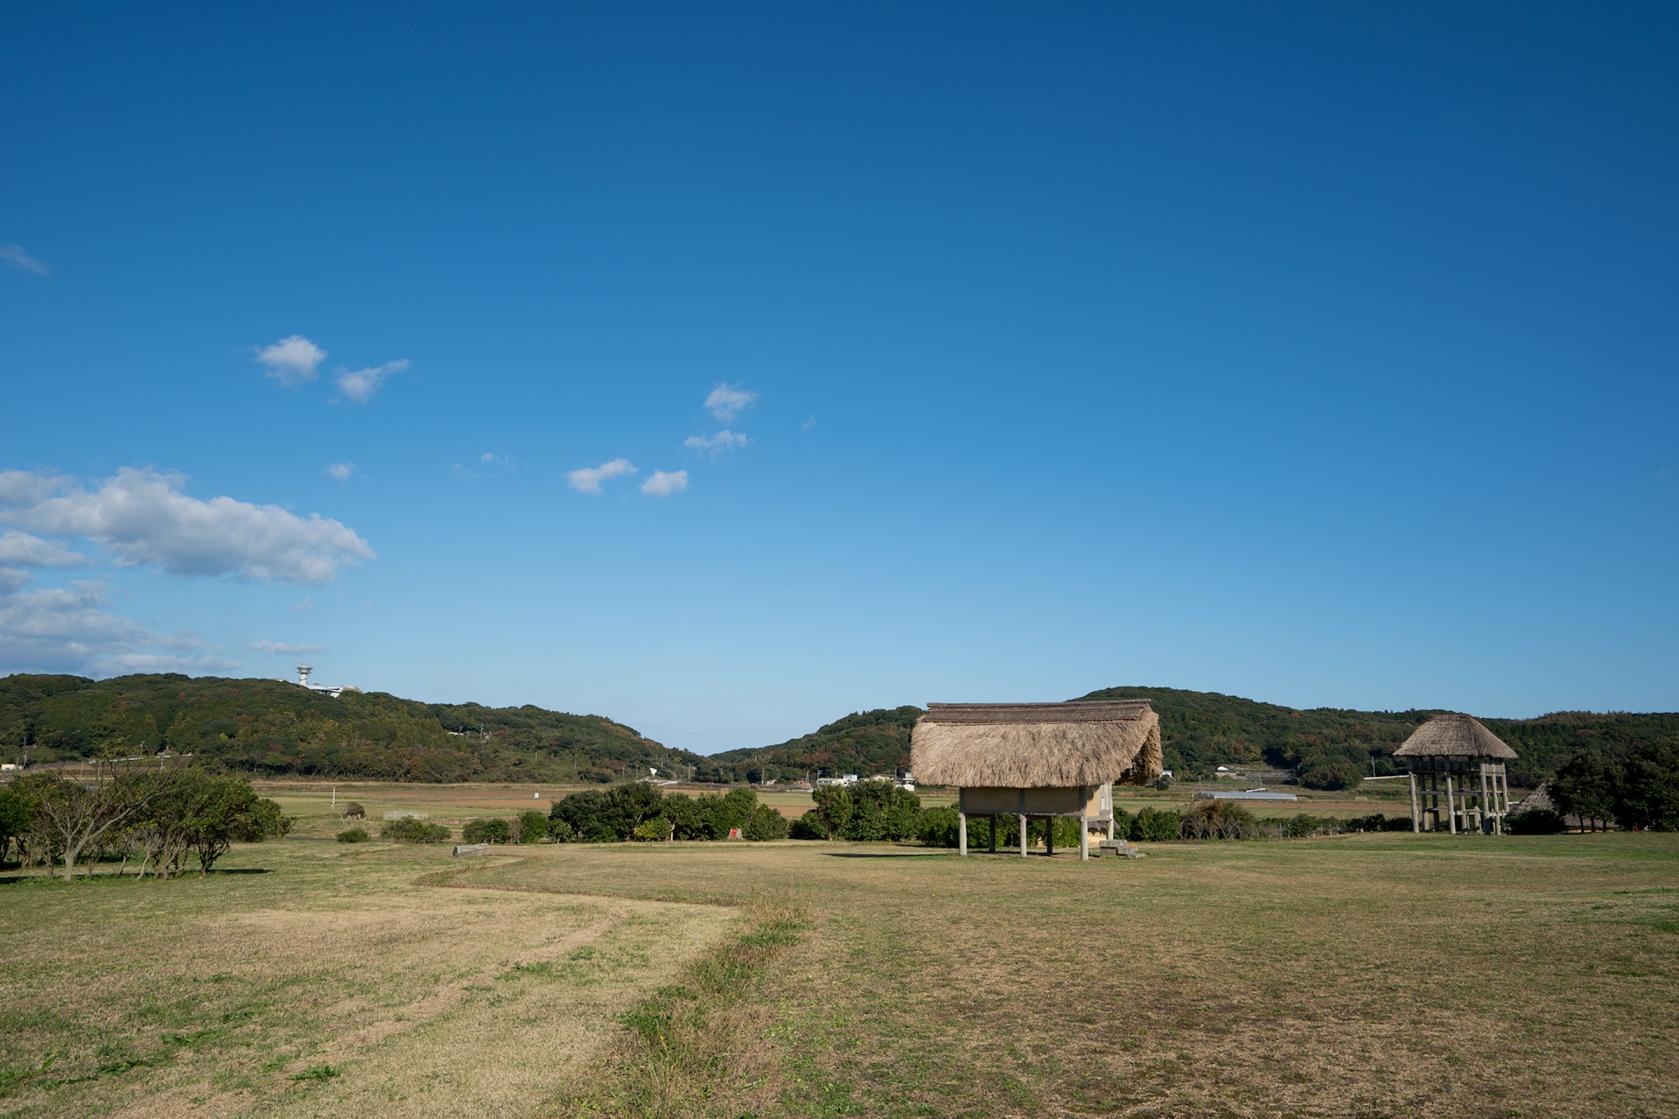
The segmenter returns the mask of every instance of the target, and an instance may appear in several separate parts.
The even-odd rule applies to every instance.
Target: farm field
[[[334,844],[329,792],[292,789],[281,801],[303,818],[289,839],[235,849],[222,873],[167,882],[0,880],[0,931],[10,948],[0,968],[0,1115],[430,1114],[871,1116],[1346,1115],[1673,1116],[1679,1098],[1669,1067],[1679,1024],[1679,836],[1623,834],[1492,839],[1379,833],[1312,840],[1150,845],[1145,860],[975,856],[905,846],[818,843],[528,846],[479,860],[451,860],[447,848]],[[453,824],[495,808],[496,792],[394,786],[357,795],[370,812],[417,808]]]

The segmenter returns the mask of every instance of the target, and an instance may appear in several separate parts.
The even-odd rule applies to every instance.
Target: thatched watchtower
[[[1111,840],[1114,828],[1112,787],[1115,783],[1146,784],[1162,772],[1162,748],[1158,717],[1145,699],[1032,704],[932,704],[913,729],[912,768],[918,782],[959,787],[959,851],[968,854],[968,816],[990,817],[991,849],[995,850],[997,817],[1014,816],[1018,820],[1021,856],[1027,855],[1028,818],[1077,817],[1081,822],[1080,858],[1089,859],[1089,827],[1104,824]],[[1053,824],[1046,849],[1053,854]]]
[[[1393,754],[1409,768],[1413,831],[1421,832],[1426,818],[1430,830],[1439,830],[1441,822],[1440,793],[1444,785],[1447,827],[1452,832],[1475,830],[1502,835],[1504,818],[1510,811],[1505,761],[1517,758],[1516,752],[1474,717],[1458,714],[1434,716],[1417,729]]]

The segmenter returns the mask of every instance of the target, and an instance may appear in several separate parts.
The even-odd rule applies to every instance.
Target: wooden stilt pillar
[[[959,855],[965,857],[968,853],[968,829],[967,814],[959,809]]]
[[[1053,844],[1055,817],[1046,817],[1046,854],[1050,856],[1054,855],[1054,848]]]
[[[1028,820],[1025,814],[1018,815],[1019,831],[1019,844],[1021,857],[1026,857],[1028,853]]]
[[[988,815],[989,825],[989,849],[990,853],[996,853],[997,849],[997,818],[995,814]]]
[[[1116,826],[1115,819],[1110,810],[1110,814],[1107,820],[1107,825],[1106,829],[1107,839],[1111,841],[1116,838]]]
[[[1490,813],[1490,808],[1488,776],[1484,763],[1481,770],[1480,830],[1485,833],[1489,833],[1493,830],[1492,821],[1497,818]]]
[[[1409,783],[1411,814],[1414,833],[1421,833],[1421,805],[1416,774],[1414,770],[1409,772]]]
[[[1445,776],[1445,780],[1447,800],[1447,812],[1450,832],[1455,835],[1457,831],[1457,816],[1453,780],[1449,771]]]
[[[1080,855],[1081,861],[1089,861],[1089,820],[1087,816],[1080,814]]]

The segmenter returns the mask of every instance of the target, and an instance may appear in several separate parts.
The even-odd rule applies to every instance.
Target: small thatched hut
[[[996,817],[1009,814],[1018,818],[1021,854],[1026,856],[1028,818],[1068,816],[1081,819],[1081,857],[1089,858],[1088,832],[1092,824],[1105,825],[1110,839],[1113,834],[1112,786],[1116,783],[1146,784],[1161,774],[1163,761],[1159,719],[1145,700],[1023,704],[932,704],[913,729],[912,768],[918,783],[959,786],[959,851],[967,855],[969,815],[989,816],[991,823],[991,848],[995,851]]]
[[[1440,796],[1443,783],[1446,799],[1446,818],[1450,832],[1478,830],[1502,835],[1504,818],[1510,811],[1505,762],[1517,757],[1516,752],[1478,720],[1464,714],[1437,715],[1420,726],[1394,753],[1409,768],[1413,831],[1421,831],[1426,816],[1432,830],[1439,830],[1441,817]],[[1478,796],[1474,783],[1478,777]]]

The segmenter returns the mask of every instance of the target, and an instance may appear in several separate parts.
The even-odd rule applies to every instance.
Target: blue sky
[[[1448,707],[1489,715],[1679,707],[1679,281],[1679,8],[1660,5],[1242,4],[414,7],[385,14],[326,5],[11,5],[0,18],[0,365],[5,399],[0,494],[0,672],[165,670],[275,676],[308,659],[321,679],[427,699],[525,703],[610,715],[672,744],[706,751],[782,740],[853,709],[937,700],[1057,699],[1124,682],[1211,689],[1301,706]]]

